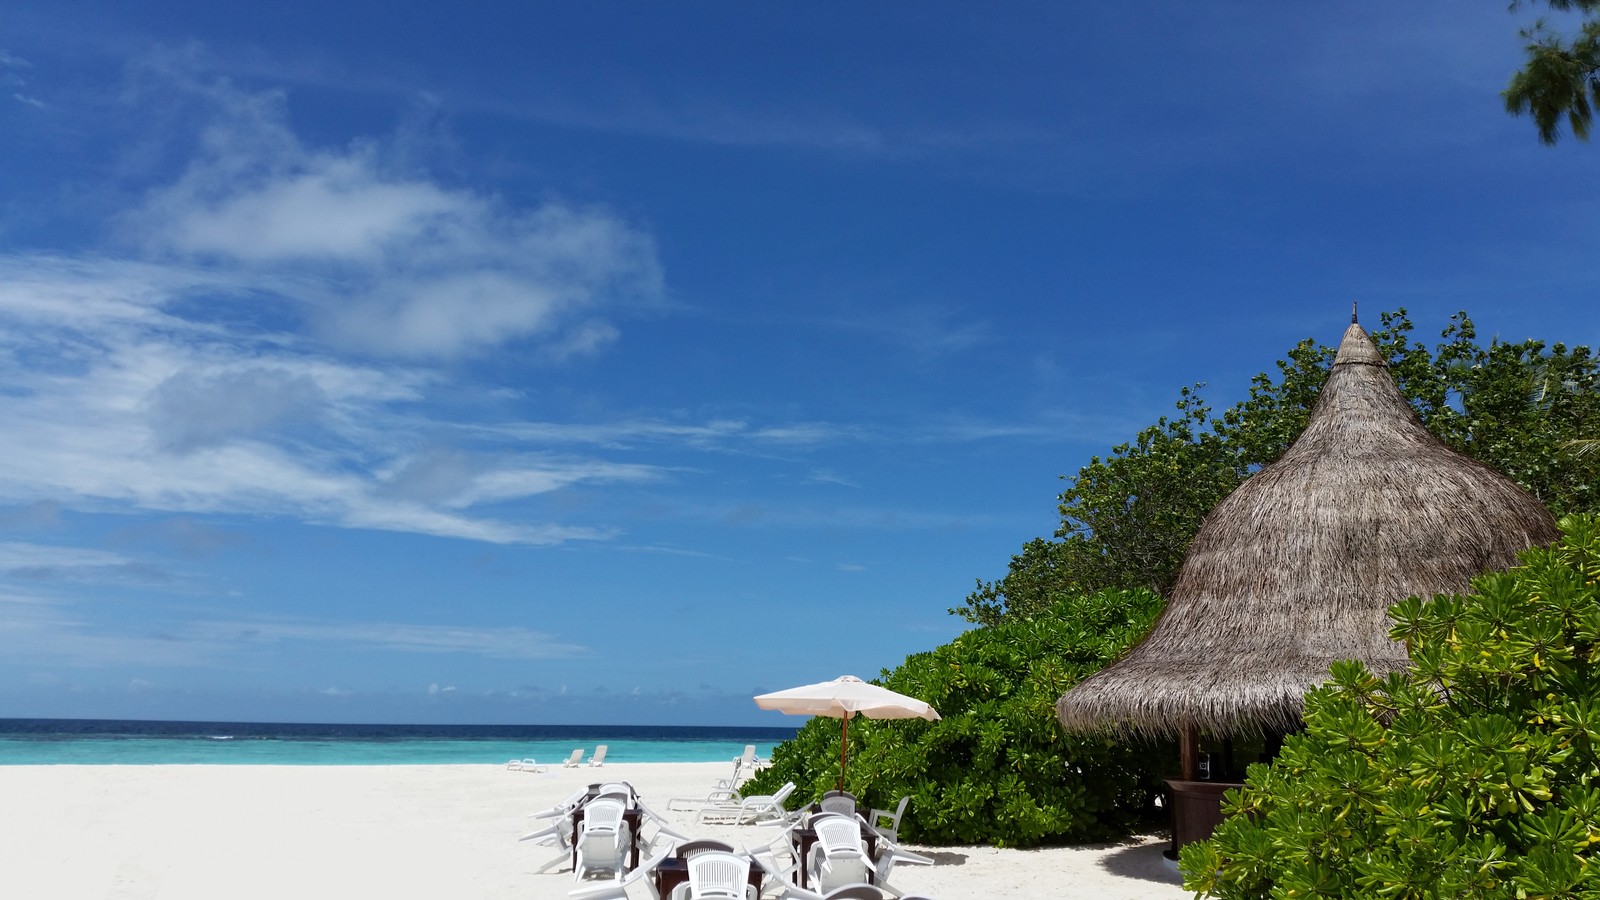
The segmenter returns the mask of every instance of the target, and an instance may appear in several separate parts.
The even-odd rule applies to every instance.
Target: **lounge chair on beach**
[[[569,768],[578,767],[584,754],[584,748],[579,748],[574,750],[570,756],[563,762],[563,768]]]
[[[507,768],[511,770],[538,773],[543,773],[548,771],[548,767],[537,763],[535,759],[531,758],[508,761]]]
[[[751,824],[764,821],[775,821],[789,818],[789,813],[784,807],[784,803],[797,786],[792,782],[786,782],[778,791],[770,795],[755,795],[742,798],[735,804],[731,803],[707,806],[696,813],[695,825],[711,821],[722,821],[734,824]]]
[[[603,766],[607,750],[607,745],[598,745],[594,753],[590,759],[589,764],[592,767],[598,767]]]
[[[730,777],[718,780],[705,798],[672,798],[668,800],[667,810],[688,811],[703,806],[720,805],[724,806],[735,805],[739,801],[738,786],[748,777],[743,770],[743,756],[734,758],[734,771]],[[754,744],[746,748],[753,754]]]

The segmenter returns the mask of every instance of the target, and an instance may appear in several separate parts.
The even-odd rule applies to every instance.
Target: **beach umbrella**
[[[938,712],[926,702],[863,681],[855,676],[845,675],[833,680],[760,695],[754,698],[758,707],[795,715],[823,716],[841,718],[841,768],[837,788],[843,791],[843,779],[847,756],[848,721],[853,715],[876,719],[902,719],[919,718],[932,721],[940,718]]]

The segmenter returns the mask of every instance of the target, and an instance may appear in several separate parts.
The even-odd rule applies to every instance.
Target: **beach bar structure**
[[[1544,506],[1500,473],[1447,447],[1429,432],[1393,382],[1385,359],[1353,316],[1304,431],[1279,459],[1252,475],[1205,518],[1167,596],[1167,605],[1148,636],[1114,663],[1069,690],[1057,703],[1058,720],[1069,730],[1177,738],[1181,753],[1180,777],[1169,781],[1174,850],[1207,837],[1221,820],[1221,796],[1237,773],[1202,768],[1202,739],[1230,748],[1234,739],[1262,740],[1269,756],[1282,736],[1301,727],[1305,692],[1327,680],[1333,661],[1358,659],[1380,677],[1407,665],[1406,648],[1389,639],[1388,607],[1409,596],[1467,592],[1474,575],[1515,565],[1520,551],[1558,538],[1555,522]]]

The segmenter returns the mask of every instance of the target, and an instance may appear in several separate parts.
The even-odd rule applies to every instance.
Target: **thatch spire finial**
[[[1358,324],[1357,311],[1357,302],[1352,300],[1352,315],[1351,324]]]

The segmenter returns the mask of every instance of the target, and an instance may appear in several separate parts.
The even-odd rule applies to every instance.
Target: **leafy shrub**
[[[1251,766],[1245,787],[1226,797],[1227,818],[1209,841],[1187,845],[1181,853],[1187,888],[1224,898],[1290,897],[1495,898],[1600,897],[1600,754],[1600,645],[1600,520],[1574,516],[1562,521],[1563,542],[1527,552],[1520,567],[1475,579],[1471,596],[1405,600],[1391,609],[1394,638],[1408,643],[1410,670],[1379,680],[1356,662],[1335,665],[1332,682],[1308,695],[1304,731],[1288,740],[1272,766]]]
[[[1127,745],[1105,736],[1064,735],[1055,719],[1054,704],[1064,691],[1114,659],[1149,630],[1163,602],[1147,591],[1107,591],[1062,599],[1040,615],[966,632],[947,645],[913,656],[879,680],[885,687],[929,702],[942,714],[940,721],[852,719],[849,726],[850,752],[845,784],[865,805],[889,809],[905,794],[913,798],[900,830],[903,839],[935,844],[986,843],[1002,846],[1105,840],[1123,836],[1152,811],[1152,800],[1161,784],[1158,772],[1177,757],[1169,745]],[[839,772],[839,720],[818,717],[774,751],[772,765],[744,788],[745,793],[766,793],[791,780],[797,784],[796,802],[807,802],[834,788]]]

